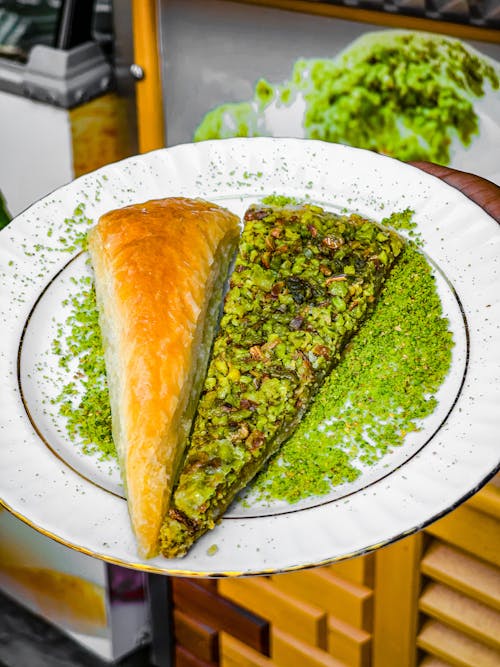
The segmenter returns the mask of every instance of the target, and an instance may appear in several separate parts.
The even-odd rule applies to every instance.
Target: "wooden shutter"
[[[500,478],[498,475],[492,482],[460,507],[419,534],[383,549],[376,556],[375,609],[373,667],[396,665],[400,667],[492,667],[500,664]]]
[[[246,666],[266,664],[287,667],[298,664],[302,667],[370,667],[372,652],[374,556],[369,555],[326,567],[287,574],[243,579],[220,579],[217,584],[218,592],[227,599],[252,611],[269,622],[270,632],[269,662],[263,663],[260,657],[250,653],[226,636],[221,643],[221,664]]]
[[[271,576],[239,579],[201,580],[173,579],[178,667],[187,665],[235,667],[424,667],[492,667],[500,664],[500,475],[463,505],[425,530],[365,556],[321,568]]]

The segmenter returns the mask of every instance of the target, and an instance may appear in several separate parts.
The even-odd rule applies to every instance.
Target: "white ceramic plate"
[[[180,146],[125,160],[78,179],[29,208],[0,234],[0,311],[3,323],[0,345],[0,372],[4,383],[0,408],[0,500],[17,516],[50,537],[83,552],[121,565],[165,573],[206,576],[266,573],[323,564],[365,552],[416,531],[458,505],[491,477],[499,465],[500,387],[498,340],[500,320],[499,250],[500,228],[494,220],[459,192],[435,178],[394,160],[353,148],[305,140],[257,138],[237,139]],[[184,559],[139,560],[116,467],[85,455],[70,440],[49,401],[65,378],[50,347],[59,323],[64,323],[68,309],[61,303],[75,291],[73,280],[87,273],[84,255],[66,250],[72,238],[109,209],[154,198],[177,195],[205,198],[223,205],[241,215],[249,204],[272,192],[310,199],[333,211],[345,208],[378,219],[411,205],[428,256],[435,265],[438,287],[455,339],[451,372],[438,394],[439,406],[418,435],[353,482],[334,489],[330,495],[288,506],[280,502],[270,507],[235,505],[216,529],[203,537]],[[83,202],[85,209],[79,223],[72,221],[74,209]]]

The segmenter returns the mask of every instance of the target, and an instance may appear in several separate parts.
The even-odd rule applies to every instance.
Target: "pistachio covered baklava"
[[[280,207],[252,206],[245,215],[245,225],[224,306],[224,310],[198,407],[186,459],[160,532],[160,550],[167,557],[183,556],[198,537],[215,525],[240,490],[250,481],[293,430],[309,406],[318,388],[340,356],[347,342],[373,307],[383,283],[403,245],[403,240],[395,233],[357,215],[337,215],[312,205]]]

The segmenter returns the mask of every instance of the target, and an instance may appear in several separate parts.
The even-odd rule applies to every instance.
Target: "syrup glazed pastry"
[[[384,281],[403,246],[403,240],[396,234],[356,215],[340,216],[310,205],[299,207],[252,207],[248,210],[221,322],[200,400],[186,459],[160,534],[161,552],[168,557],[183,556],[196,539],[215,525],[237,494],[254,476],[296,427],[326,376],[338,360],[344,347],[373,307]]]
[[[227,210],[205,201],[180,198],[168,198],[131,206],[104,214],[89,234],[89,249],[94,270],[100,325],[102,333],[112,413],[113,438],[118,454],[132,523],[141,556],[149,557],[157,554],[159,532],[183,456],[200,390],[206,373],[209,353],[220,309],[223,288],[237,245],[239,234],[239,219]]]

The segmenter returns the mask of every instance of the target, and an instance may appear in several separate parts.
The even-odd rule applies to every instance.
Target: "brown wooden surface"
[[[218,650],[218,635],[217,630],[203,623],[194,617],[186,614],[178,609],[174,609],[174,630],[176,642],[186,648],[197,657],[204,660],[218,662],[219,657]]]
[[[261,577],[244,579],[220,579],[219,584],[219,591],[225,596],[245,607],[254,610],[272,623],[273,627],[277,627],[312,645],[326,649],[327,643],[327,616],[324,610],[299,597],[290,595],[280,590],[270,581]]]
[[[431,545],[425,554],[421,564],[421,570],[423,574],[429,577],[492,607],[500,611],[500,570],[494,566],[483,562],[477,558],[469,555],[456,548],[442,543],[436,540]]]
[[[175,667],[218,667],[219,662],[207,661],[203,660],[192,653],[184,647],[178,644],[175,648]]]
[[[172,583],[174,604],[179,610],[218,631],[225,631],[249,645],[261,653],[267,655],[269,654],[269,624],[265,619],[197,583],[187,579],[172,577]]]
[[[347,667],[346,663],[340,661],[321,649],[310,645],[310,644],[299,639],[295,636],[278,628],[273,626],[271,636],[271,655],[273,662],[281,667]]]
[[[200,577],[196,579],[196,583],[205,588],[213,592],[217,593],[217,580],[212,578],[208,579],[205,579]]]
[[[467,502],[468,505],[473,508],[490,515],[496,518],[500,518],[500,474],[497,474],[481,491],[472,496]]]
[[[371,664],[371,652],[372,646],[371,633],[352,626],[331,615],[328,618],[328,652],[336,658],[340,660],[350,667],[369,667]]]
[[[419,664],[418,667],[451,667],[450,663],[442,660],[434,656],[430,655],[426,655]]]
[[[420,610],[429,616],[495,649],[500,651],[500,612],[459,592],[439,583],[432,582],[427,584],[419,601]]]
[[[220,634],[220,667],[276,667],[276,663],[269,658],[261,654],[229,634],[222,632]]]
[[[417,631],[418,613],[417,603],[421,586],[420,565],[423,536],[421,532],[413,535],[377,551],[375,566],[375,598],[373,644],[373,667],[414,667],[416,660],[415,640]]]
[[[335,563],[327,567],[332,573],[354,583],[360,584],[372,588],[374,584],[374,569],[375,557],[374,553],[364,555]]]
[[[500,187],[484,178],[481,178],[470,173],[460,171],[437,165],[427,162],[412,162],[413,165],[430,174],[439,178],[460,191],[478,204],[498,222],[500,222]],[[491,150],[496,150],[493,146]]]
[[[272,580],[275,586],[285,592],[316,605],[320,608],[355,627],[371,630],[373,619],[373,592],[365,586],[348,581],[337,575],[327,568],[318,568],[295,573],[273,576]]]
[[[467,636],[461,632],[455,630],[435,620],[428,620],[424,625],[417,638],[417,645],[433,655],[457,667],[497,667],[500,663],[500,653]]]
[[[430,525],[425,531],[429,533],[496,566],[500,566],[500,532],[498,528],[498,520],[487,514],[474,510],[467,504],[463,504],[444,518]]]

